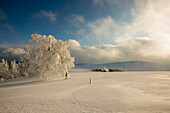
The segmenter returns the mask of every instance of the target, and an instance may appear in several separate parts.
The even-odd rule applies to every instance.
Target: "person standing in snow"
[[[92,82],[91,77],[89,80],[90,85]]]
[[[65,79],[69,78],[68,77],[68,73],[66,71]]]

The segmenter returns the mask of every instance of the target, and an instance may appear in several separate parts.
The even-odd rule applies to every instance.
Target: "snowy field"
[[[35,79],[22,78],[6,81],[0,82],[0,113],[170,113],[170,72],[112,72],[108,73],[100,72],[91,72],[87,70],[79,69],[73,69],[70,73],[71,78],[66,80],[50,80],[46,81]],[[92,82],[93,83],[89,84],[89,79],[92,78]]]

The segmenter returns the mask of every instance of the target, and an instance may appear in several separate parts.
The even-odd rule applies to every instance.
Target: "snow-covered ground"
[[[87,70],[79,69],[73,69],[70,73],[70,79],[64,80],[51,80],[45,81],[37,79],[20,78],[7,81],[0,82],[0,113],[170,113],[170,72],[112,72],[108,73],[100,72],[91,72]],[[89,84],[89,81],[90,77],[93,83]]]

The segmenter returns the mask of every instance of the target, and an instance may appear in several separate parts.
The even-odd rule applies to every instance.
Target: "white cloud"
[[[56,22],[57,20],[57,14],[56,13],[52,11],[48,11],[40,10],[40,12],[33,14],[33,17],[39,17],[37,18],[44,17],[48,19],[52,22]]]
[[[93,0],[93,3],[96,5],[105,6],[105,4],[110,5],[108,6],[119,5],[120,4],[122,0]]]
[[[100,44],[103,43],[107,43],[109,41],[113,40],[114,36],[114,30],[116,26],[115,21],[109,16],[105,18],[97,19],[96,21],[90,22],[86,22],[86,23],[82,29],[79,29],[77,33],[78,37],[82,37],[81,42],[86,43],[91,43],[96,42]]]
[[[25,50],[24,49],[25,45],[18,45],[14,46],[0,45],[0,59],[4,58],[5,59],[9,61],[12,60],[20,61],[20,57],[24,54]]]
[[[71,56],[75,57],[76,61],[76,63],[83,63],[87,64],[96,63],[105,63],[123,61],[145,61],[162,63],[166,63],[170,61],[169,56],[170,58],[170,51],[168,51],[169,49],[164,46],[160,46],[159,42],[157,42],[157,40],[150,39],[146,37],[147,38],[133,38],[126,40],[126,42],[120,44],[114,45],[104,45],[86,46],[82,47],[78,41],[74,40],[69,40],[69,49],[71,52]]]
[[[71,26],[76,27],[81,27],[85,22],[85,20],[83,16],[81,15],[76,14],[72,14],[68,16],[70,17],[67,18],[67,20],[70,24]]]
[[[1,54],[3,54],[5,56],[14,56],[12,55],[17,56],[18,55],[19,56],[23,54],[24,53],[24,49],[20,48],[7,48],[3,50]]]
[[[93,2],[96,6],[98,4],[103,5],[103,2],[105,1],[101,0],[93,0]]]
[[[151,56],[154,58],[158,57],[162,59],[156,59],[161,61],[165,60],[165,62],[170,60],[167,59],[168,55],[169,57],[170,43],[170,30],[169,32],[170,26],[170,7],[169,9],[170,4],[169,0],[160,0],[162,1],[156,0],[150,0],[144,1],[140,0],[136,0],[135,2],[136,6],[135,9],[132,9],[133,17],[132,23],[129,24],[127,23],[122,26],[119,27],[116,33],[117,39],[116,37],[115,42],[120,43],[122,43],[130,39],[134,39],[140,35],[149,37],[149,39],[153,40],[154,43],[153,43],[149,45],[143,44],[144,48],[139,51],[140,52],[146,57],[147,56]]]
[[[170,30],[169,32],[170,26],[170,4],[169,0],[135,0],[135,7],[132,8],[131,11],[133,17],[131,22],[129,23],[119,21],[115,21],[114,19],[110,17],[100,18],[92,22],[86,22],[85,27],[79,30],[77,33],[78,36],[84,38],[78,41],[91,45],[89,44],[94,41],[96,43],[100,44],[114,42],[115,45],[109,45],[91,46],[85,47],[77,46],[71,49],[69,50],[73,51],[73,56],[77,57],[77,63],[100,63],[120,61],[134,60],[147,61],[166,63],[170,62]],[[104,0],[96,0],[96,3],[101,2]],[[75,50],[74,48],[79,48]]]
[[[122,34],[128,36],[133,37],[140,34],[146,34],[150,37],[152,38],[159,37],[163,38],[165,37],[169,37],[170,35],[169,31],[170,25],[170,20],[169,22],[170,16],[170,7],[169,9],[170,4],[169,0],[144,0],[146,1],[139,0],[135,0],[136,7],[132,9],[133,18],[132,23],[125,23],[124,26],[120,26],[119,31],[119,36],[123,37],[122,36]]]
[[[114,60],[117,60],[119,56],[119,51],[116,50],[114,45],[103,45],[89,46],[81,47],[79,43],[75,40],[69,40],[69,50],[71,51],[71,55],[75,57],[76,59],[76,63],[98,63],[109,62],[112,58],[112,62]]]
[[[94,35],[93,34],[97,36],[98,37],[108,38],[106,37],[111,38],[113,37],[113,31],[115,27],[115,23],[113,19],[109,16],[110,17],[100,19],[95,21],[96,22],[88,23],[87,25],[90,29],[92,34],[90,35]]]

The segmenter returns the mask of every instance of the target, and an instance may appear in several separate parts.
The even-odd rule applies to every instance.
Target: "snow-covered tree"
[[[19,73],[20,75],[19,68],[18,63],[17,65],[15,60],[13,61],[11,61],[10,68],[11,74],[13,74],[14,78],[16,78],[20,76]]]
[[[22,66],[24,71],[24,75],[28,75],[30,77],[43,78],[50,79],[48,78],[53,78],[57,76],[65,76],[68,72],[68,68],[70,68],[74,67],[74,58],[70,56],[70,53],[68,49],[67,50],[68,45],[69,45],[67,41],[56,40],[52,35],[49,35],[48,37],[44,35],[43,36],[35,34],[31,34],[32,40],[29,41],[31,42],[35,42],[36,46],[26,46],[26,50],[24,55],[22,59],[23,61],[23,62]]]
[[[6,59],[6,62],[3,58],[2,61],[0,63],[0,78],[4,80],[7,80],[15,78],[20,77],[20,73],[19,68],[20,70],[18,63],[17,65],[15,60],[13,61],[11,61],[10,67],[7,61]]]
[[[9,70],[9,66],[7,60],[5,61],[3,58],[0,64],[0,78],[2,78],[6,80],[13,78],[14,78],[11,74]]]

